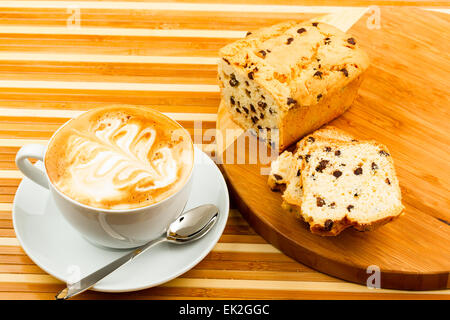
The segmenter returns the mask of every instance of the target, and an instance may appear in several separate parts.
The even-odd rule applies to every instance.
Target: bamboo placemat
[[[343,10],[361,10],[360,6],[374,5],[373,1],[326,1],[327,7],[318,7],[325,1],[302,1],[302,5],[292,6],[292,1],[251,0],[242,5],[235,1],[227,1],[227,5],[215,0],[182,2],[110,1],[0,1],[0,299],[50,299],[64,286],[34,264],[21,248],[13,230],[11,214],[13,198],[22,176],[15,166],[14,157],[20,146],[29,143],[45,143],[55,130],[68,119],[87,109],[110,104],[128,104],[152,107],[170,115],[180,122],[193,134],[193,120],[203,119],[203,130],[215,127],[216,113],[219,103],[219,89],[216,82],[216,57],[218,49],[230,41],[244,36],[247,31],[288,19],[306,19]],[[286,299],[304,298],[313,299],[336,298],[391,299],[406,298],[449,298],[449,291],[414,292],[374,289],[340,280],[317,272],[292,260],[267,243],[249,227],[238,211],[232,209],[224,234],[211,253],[193,269],[175,280],[158,287],[132,293],[108,294],[89,291],[76,298],[83,299],[210,299],[236,298],[241,299],[275,298]],[[436,1],[382,1],[381,4],[439,6],[447,3]],[[342,9],[336,5],[353,6]]]

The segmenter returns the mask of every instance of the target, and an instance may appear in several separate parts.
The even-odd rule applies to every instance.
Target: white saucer
[[[48,190],[39,186],[25,177],[20,184],[14,200],[13,211],[13,223],[18,240],[29,257],[41,268],[54,277],[65,282],[87,275],[105,265],[124,254],[128,250],[119,250],[100,248],[87,241],[65,221],[49,196]],[[225,227],[229,211],[229,200],[227,186],[221,173],[212,160],[204,153],[196,147],[195,154],[195,167],[192,192],[185,210],[204,204],[211,203],[216,205],[220,211],[219,219],[211,231],[204,237],[195,242],[183,245],[176,245],[168,243],[162,243],[151,249],[106,277],[93,287],[92,290],[107,292],[123,292],[139,290],[159,285],[179,276],[192,268],[204,258],[212,249],[219,239]]]

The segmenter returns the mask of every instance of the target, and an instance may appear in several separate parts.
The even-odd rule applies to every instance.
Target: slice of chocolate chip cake
[[[303,192],[302,180],[301,175],[303,166],[303,162],[308,163],[310,156],[309,150],[313,147],[323,147],[324,150],[329,150],[329,144],[333,142],[345,142],[354,141],[354,137],[344,131],[332,126],[327,126],[316,131],[312,134],[307,136],[297,144],[297,151],[293,157],[297,160],[296,161],[289,178],[282,196],[283,200],[282,206],[287,210],[297,213],[301,210],[300,209]]]
[[[362,141],[360,142],[350,142],[330,143],[325,149],[322,144],[311,147],[308,152],[310,156],[308,161],[302,162],[302,172],[301,176],[303,189],[300,209],[297,213],[310,225],[311,232],[323,235],[336,235],[346,228],[351,227],[361,231],[371,230],[400,216],[402,212],[401,193],[392,158],[386,147],[373,141]]]
[[[340,115],[350,106],[355,98],[364,73],[369,64],[368,58],[354,38],[334,27],[321,22],[307,22],[299,23],[291,21],[279,24],[253,32],[246,37],[228,45],[221,49],[218,70],[219,83],[221,87],[222,99],[235,122],[245,129],[250,129],[257,133],[259,137],[268,140],[282,150],[306,134],[316,129]]]
[[[293,191],[299,188],[293,186],[299,183],[301,186],[300,177],[301,162],[306,155],[305,151],[307,147],[320,143],[323,143],[329,141],[350,141],[355,138],[348,133],[333,126],[328,125],[306,136],[297,143],[295,152],[285,151],[279,155],[280,156],[271,163],[271,171],[268,178],[268,184],[271,189],[275,191],[283,190],[286,185],[289,190],[289,184],[292,184]],[[288,195],[291,192],[287,192]]]

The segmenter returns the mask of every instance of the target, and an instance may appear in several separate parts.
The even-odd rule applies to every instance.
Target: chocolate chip
[[[330,231],[332,229],[333,225],[333,221],[331,219],[327,219],[324,224],[324,230],[326,231]]]
[[[250,32],[247,32],[246,36],[248,36],[252,34],[252,32],[248,31]]]
[[[361,175],[363,173],[363,169],[360,167],[358,167],[358,168],[354,170],[354,174],[357,175]]]
[[[348,38],[347,41],[349,44],[355,45],[356,44],[355,39],[351,37],[352,38]]]
[[[250,104],[250,109],[252,112],[256,112],[256,110],[254,106],[252,105],[254,104]]]
[[[229,60],[225,59],[227,58],[222,58],[229,66],[230,64]]]
[[[275,112],[270,108],[269,109],[269,113],[272,114]]]
[[[238,86],[239,84],[239,83],[235,78],[231,78],[233,79],[230,79],[229,84],[233,87]]]
[[[385,182],[389,185],[391,185],[391,183],[389,179],[390,178],[386,178]]]
[[[348,213],[349,212],[355,207],[352,205],[351,205],[347,206]]]
[[[275,174],[273,175],[276,180],[281,180],[282,178],[283,177],[277,174]]]
[[[237,81],[234,74],[232,74],[230,75],[231,79],[229,80],[229,84],[233,87],[237,86],[239,85],[239,81]]]
[[[251,119],[253,123],[253,124],[257,124],[255,123],[259,120],[256,116],[252,116],[254,117],[251,117]]]
[[[251,92],[249,90],[245,89],[246,94],[250,99],[251,97]]]
[[[338,170],[337,170],[333,172],[333,176],[337,178],[339,178],[342,174],[342,172]]]
[[[287,45],[291,44],[294,40],[295,39],[291,37],[289,38],[288,38],[286,43]]]
[[[315,142],[315,138],[311,136],[309,137],[308,137],[307,141],[311,143]]]
[[[264,110],[267,106],[267,103],[263,102],[264,101],[259,101],[258,104],[258,106]]]
[[[379,151],[379,154],[385,156],[389,156],[391,155],[387,152],[383,150]]]
[[[312,155],[309,154],[305,155],[305,161],[308,163],[311,156]]]
[[[319,26],[318,25],[318,22],[314,22],[311,24],[315,27]]]
[[[266,51],[264,50],[260,50],[259,52],[264,59],[266,55]]]
[[[233,96],[230,96],[230,101],[231,105],[235,105],[235,101]]]
[[[265,96],[263,95],[260,96],[262,97],[260,98],[265,99]]]
[[[322,160],[318,163],[320,164],[314,169],[318,172],[322,173],[324,169],[325,169],[329,162],[329,160]]]
[[[377,164],[373,162],[372,162],[371,166],[372,170],[377,170],[379,168]]]
[[[325,153],[326,152],[330,152],[332,150],[331,147],[327,146],[324,148]]]
[[[249,112],[248,108],[244,107],[243,108],[243,109],[246,113],[247,115]]]
[[[322,94],[318,94],[320,95],[317,95],[317,101],[318,101],[322,98]]]
[[[322,78],[323,73],[320,71],[316,71],[314,74],[314,76],[318,76],[321,80]]]
[[[324,199],[323,199],[319,197],[317,197],[316,200],[316,205],[319,207],[321,207],[325,205],[326,204]]]
[[[252,80],[254,79],[254,73],[253,72],[249,72],[248,74],[248,78]]]
[[[306,32],[306,29],[304,28],[299,28],[297,31],[297,33],[301,34],[302,33]]]
[[[333,210],[336,206],[336,203],[334,202],[333,202],[328,206],[331,207]]]
[[[236,112],[241,113],[240,109],[236,108],[235,107]]]
[[[327,36],[324,40],[324,44],[327,45],[329,45],[331,42],[330,38],[328,37]]]
[[[357,192],[356,194],[355,192],[354,197],[358,197],[359,196]]]
[[[288,105],[292,104],[296,104],[298,102],[296,100],[290,97],[288,98],[287,99],[287,103]]]
[[[264,117],[265,117],[263,113],[260,113],[260,119],[264,119]]]
[[[259,125],[256,127],[260,130],[262,130],[262,126],[260,125]]]
[[[246,86],[250,86],[249,85],[248,81],[245,81]]]
[[[343,72],[343,73],[347,78],[349,74],[348,73],[348,72],[346,68],[344,68],[339,71]]]
[[[340,150],[336,150],[338,151],[334,151],[336,152],[334,153],[336,156],[340,156],[341,155],[341,151]]]
[[[297,172],[297,176],[300,176],[301,172],[300,168]]]

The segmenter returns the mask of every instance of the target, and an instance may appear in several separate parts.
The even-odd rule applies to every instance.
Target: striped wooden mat
[[[203,130],[215,127],[216,113],[219,102],[219,90],[216,80],[216,57],[218,49],[233,40],[244,36],[247,31],[289,19],[306,19],[331,13],[362,10],[358,6],[372,5],[373,1],[302,1],[302,5],[289,5],[292,1],[250,0],[244,6],[236,1],[200,1],[196,3],[136,1],[0,1],[0,299],[51,299],[64,285],[37,267],[23,251],[15,237],[11,216],[13,198],[22,176],[14,164],[14,157],[20,146],[32,142],[45,144],[54,131],[68,119],[87,109],[112,104],[127,104],[151,107],[170,115],[180,122],[193,134],[193,119],[203,119]],[[294,261],[280,252],[255,233],[236,210],[232,210],[223,236],[210,254],[192,270],[172,281],[161,286],[133,293],[107,294],[89,291],[76,298],[83,299],[105,298],[110,299],[179,299],[236,298],[240,299],[277,298],[283,299],[364,298],[368,299],[405,298],[449,298],[449,291],[429,292],[405,292],[390,290],[373,290],[324,275]],[[381,1],[389,5],[406,4],[432,6],[445,5],[445,1]],[[325,2],[329,7],[314,6]],[[342,4],[355,7],[333,7]]]

